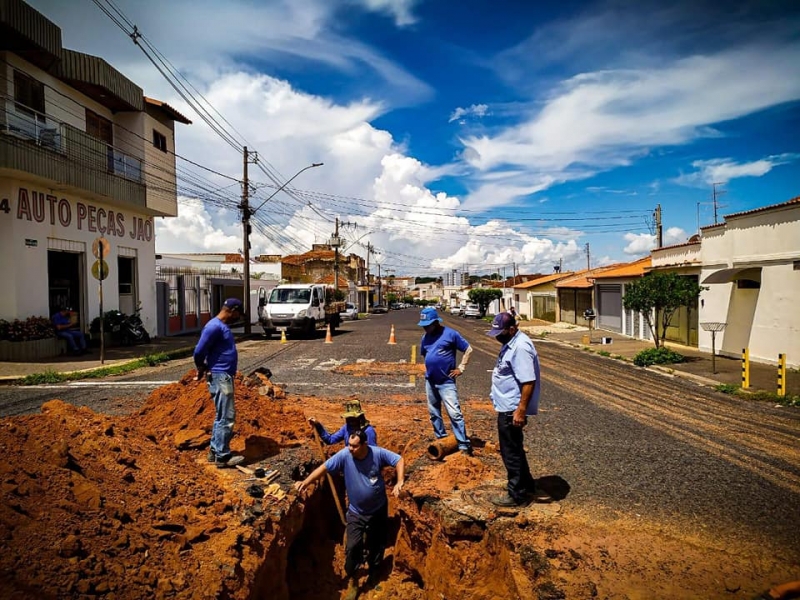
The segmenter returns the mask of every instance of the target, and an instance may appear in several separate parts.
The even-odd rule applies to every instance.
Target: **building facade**
[[[100,315],[100,276],[105,276],[102,282],[103,311],[118,309],[131,314],[139,305],[142,319],[151,335],[156,333],[155,218],[177,215],[177,201],[174,144],[174,122],[189,124],[189,120],[163,102],[144,97],[143,90],[100,58],[62,48],[60,28],[20,0],[0,0],[0,136],[0,269],[7,283],[0,291],[0,318],[11,319],[53,315],[61,306],[70,306],[77,314],[81,328],[87,331],[92,319]],[[104,262],[99,262],[94,253],[103,253]]]

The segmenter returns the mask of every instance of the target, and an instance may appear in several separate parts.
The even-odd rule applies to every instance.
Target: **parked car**
[[[357,307],[353,304],[349,302],[345,304],[345,310],[339,313],[342,320],[358,320],[358,311]]]
[[[384,314],[388,312],[388,310],[386,306],[381,304],[376,304],[372,306],[371,311],[374,314]]]
[[[462,315],[465,319],[470,317],[478,319],[481,317],[481,314],[479,305],[474,303],[469,303],[464,310]]]
[[[455,304],[450,306],[450,313],[455,316],[460,316],[462,312],[462,309],[460,305],[455,305]]]

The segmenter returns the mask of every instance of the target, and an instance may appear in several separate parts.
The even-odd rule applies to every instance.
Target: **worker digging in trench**
[[[395,468],[397,478],[391,494],[398,497],[404,485],[404,461],[400,455],[378,446],[370,446],[367,442],[367,434],[361,429],[349,435],[347,447],[339,451],[313,471],[305,480],[295,483],[296,490],[301,493],[312,483],[327,473],[343,473],[349,504],[346,517],[345,570],[348,580],[348,587],[344,600],[354,600],[358,597],[359,589],[356,572],[363,559],[366,546],[368,572],[367,589],[378,585],[378,570],[383,560],[388,530],[388,502],[385,485],[381,472],[384,467],[391,466]]]

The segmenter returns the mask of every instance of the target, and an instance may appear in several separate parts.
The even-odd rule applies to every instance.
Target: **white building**
[[[800,196],[788,202],[725,216],[724,223],[702,228],[700,284],[709,288],[701,293],[699,347],[709,352],[711,348],[711,333],[702,329],[703,323],[717,322],[725,324],[725,330],[716,336],[716,346],[720,353],[729,356],[741,356],[742,349],[748,347],[751,358],[763,362],[777,363],[779,353],[786,354],[788,366],[800,366],[800,242]]]
[[[101,268],[93,255],[93,244],[103,239],[108,276],[103,283],[104,310],[118,309],[130,314],[140,302],[144,324],[152,335],[156,330],[156,294],[154,218],[177,215],[174,122],[191,122],[165,103],[145,97],[141,89],[100,58],[62,48],[60,28],[20,0],[4,0],[7,9],[0,12],[0,265],[5,284],[0,291],[0,319],[10,319],[52,315],[60,305],[69,305],[77,312],[84,331],[99,312],[99,282],[92,276]]]

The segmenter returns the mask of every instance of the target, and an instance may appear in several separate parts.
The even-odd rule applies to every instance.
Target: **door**
[[[122,256],[118,256],[118,281],[119,303],[119,310],[123,313],[130,315],[135,311],[138,303],[137,298],[135,280],[135,275],[136,271],[135,264],[135,258]]]
[[[81,264],[82,253],[48,250],[48,288],[50,317],[63,307],[71,308],[78,318],[78,324],[81,330],[86,330],[83,321],[82,289]]]
[[[597,286],[598,294],[598,326],[609,331],[622,332],[622,296],[620,284],[604,284]]]

